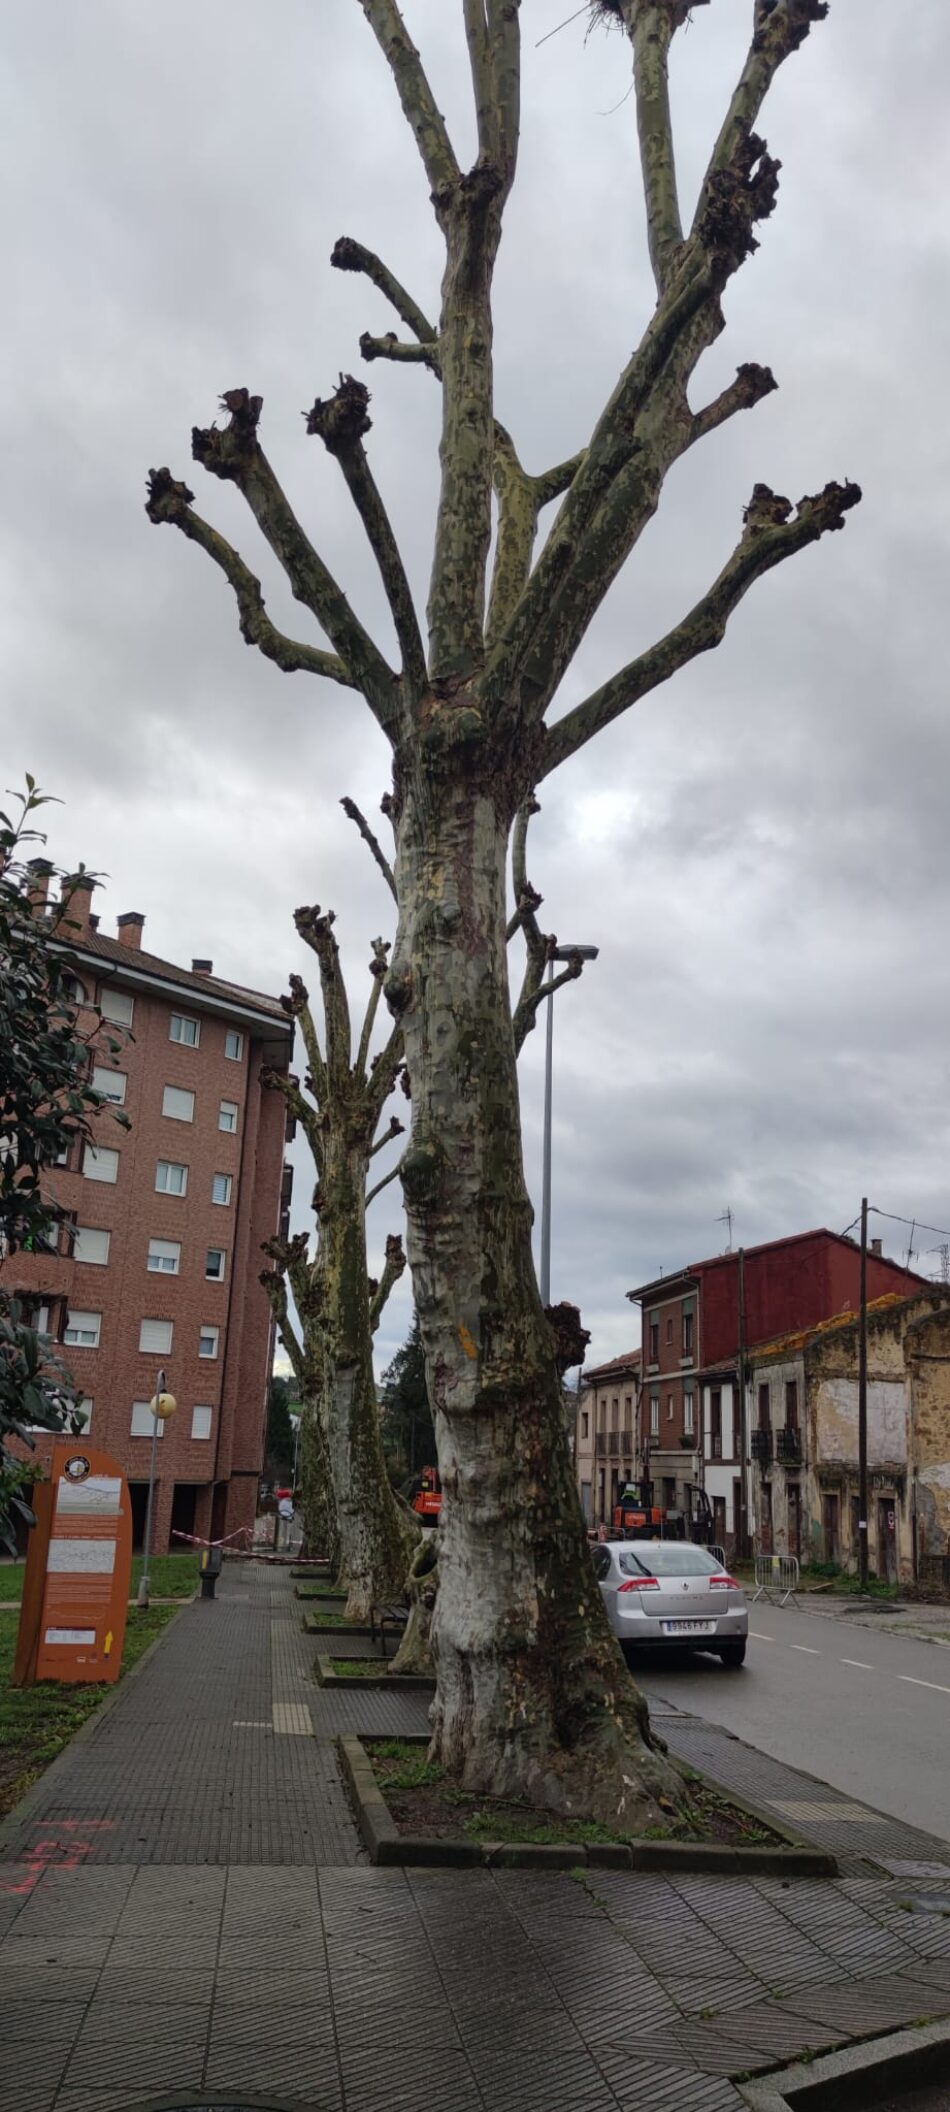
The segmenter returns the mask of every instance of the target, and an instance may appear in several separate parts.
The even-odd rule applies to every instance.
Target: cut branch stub
[[[173,478],[168,467],[150,470],[147,481],[147,497],[146,511],[152,523],[178,522],[194,501],[194,495],[184,482]]]
[[[367,412],[371,394],[364,384],[351,376],[341,374],[338,386],[331,399],[316,399],[310,411],[304,414],[308,435],[321,437],[330,454],[340,456],[352,450],[371,428],[372,422]]]
[[[545,1316],[554,1337],[556,1361],[558,1372],[561,1377],[572,1367],[583,1364],[587,1348],[591,1339],[590,1331],[583,1327],[579,1308],[570,1302],[562,1301],[555,1305],[549,1305],[544,1308]]]
[[[719,267],[723,283],[759,245],[752,231],[754,223],[772,214],[777,200],[780,162],[768,154],[765,142],[754,132],[740,141],[730,166],[717,172],[710,178],[706,198],[696,232],[702,244]]]
[[[756,0],[755,20],[752,47],[755,52],[774,50],[776,64],[800,47],[807,37],[812,25],[827,18],[829,0]]]
[[[282,994],[279,1000],[282,1009],[289,1017],[296,1018],[302,1013],[309,1001],[309,992],[299,975],[292,973],[289,978],[289,994]]]
[[[253,395],[244,387],[225,391],[220,400],[222,408],[229,412],[229,425],[224,428],[213,426],[207,429],[192,428],[192,457],[211,473],[224,480],[240,481],[258,453],[257,430],[264,398]]]

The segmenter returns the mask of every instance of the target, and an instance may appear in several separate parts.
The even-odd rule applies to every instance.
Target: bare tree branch
[[[302,1091],[298,1080],[292,1074],[268,1069],[262,1072],[262,1083],[269,1089],[279,1091],[285,1099],[289,1110],[304,1130],[318,1174],[323,1172],[324,1158],[322,1130],[318,1113],[313,1104]]]
[[[373,1028],[378,1010],[390,949],[390,944],[377,937],[372,943],[373,958],[370,964],[371,988],[360,1039],[355,1066],[356,1075],[361,1079],[365,1074]]]
[[[371,1299],[370,1312],[370,1325],[373,1332],[377,1329],[382,1313],[394,1286],[405,1271],[406,1259],[400,1235],[388,1235],[386,1243],[383,1274]]]
[[[747,57],[719,134],[699,194],[693,225],[695,234],[709,208],[720,179],[732,168],[738,151],[751,134],[772,81],[783,61],[805,41],[813,25],[828,16],[828,0],[754,0],[753,35]]]
[[[400,1164],[398,1163],[378,1181],[373,1188],[368,1191],[365,1199],[367,1209],[379,1194],[400,1175]]]
[[[546,776],[599,731],[693,658],[719,644],[733,611],[756,579],[828,531],[844,527],[844,514],[861,499],[857,485],[830,483],[819,495],[800,499],[797,509],[763,485],[757,485],[744,517],[744,531],[740,542],[710,590],[670,633],[549,728],[540,777]]]
[[[371,363],[378,358],[395,363],[423,365],[441,379],[441,365],[436,345],[419,342],[398,340],[392,331],[378,337],[364,331],[359,338],[360,353],[365,362]]]
[[[282,565],[294,595],[311,610],[359,684],[383,729],[392,737],[398,729],[400,714],[398,681],[301,527],[258,441],[256,432],[263,400],[243,388],[227,391],[221,402],[230,415],[226,428],[193,429],[192,455],[212,474],[238,485],[261,530]]]
[[[498,114],[495,101],[495,84],[491,45],[484,0],[463,0],[464,24],[476,110],[479,153],[486,159],[495,158],[500,148]]]
[[[765,396],[776,389],[778,385],[770,369],[753,363],[743,363],[737,370],[736,378],[709,404],[692,416],[688,445],[692,445],[723,424],[739,410],[751,408]]]
[[[382,873],[392,896],[396,900],[396,885],[393,869],[381,847],[376,836],[357,805],[349,796],[344,796],[340,802],[346,814],[355,823]]]
[[[521,0],[485,0],[491,42],[495,100],[498,118],[498,153],[501,159],[506,185],[510,189],[515,173],[520,127],[521,63],[519,11]]]
[[[506,429],[496,419],[494,430],[493,482],[498,505],[498,526],[486,631],[489,646],[500,634],[513,612],[528,580],[537,530],[538,506],[534,484],[521,465],[512,440]]]
[[[376,253],[349,237],[342,237],[335,243],[330,262],[336,269],[360,273],[368,277],[394,308],[420,344],[434,344],[437,339],[436,329],[401,283]]]
[[[304,671],[322,676],[348,687],[359,687],[352,671],[340,657],[291,639],[277,630],[266,614],[261,585],[232,545],[193,510],[193,495],[184,483],[173,480],[167,467],[149,471],[147,513],[154,524],[173,524],[204,550],[218,566],[234,590],[242,636],[286,672]]]
[[[358,0],[390,66],[404,114],[417,143],[437,212],[444,208],[445,194],[458,188],[461,175],[442,116],[438,110],[418,52],[410,38],[395,0]]]
[[[396,1022],[383,1049],[373,1060],[370,1067],[367,1091],[367,1100],[374,1130],[387,1100],[394,1089],[397,1077],[404,1060],[403,1032],[401,1023]]]
[[[389,517],[377,487],[362,442],[372,423],[367,412],[370,398],[366,385],[349,376],[341,376],[338,388],[329,400],[317,399],[306,417],[307,434],[320,436],[328,452],[337,459],[363,524],[379,570],[402,654],[404,676],[417,698],[427,689],[427,673],[424,650],[409,583]]]
[[[288,1016],[296,1020],[300,1029],[305,1048],[314,1091],[318,1101],[326,1094],[326,1068],[314,1020],[309,1004],[309,993],[301,978],[292,973],[289,979],[289,995],[281,998],[281,1006]]]
[[[570,458],[556,465],[532,479],[538,510],[560,497],[569,489],[585,460],[586,450],[581,450]]]
[[[663,293],[673,260],[683,240],[679,206],[668,87],[668,53],[680,13],[665,0],[625,0],[625,20],[632,45],[640,157],[647,218],[648,248],[658,294]]]
[[[336,1099],[344,1093],[351,1063],[351,1029],[348,999],[339,959],[339,950],[332,928],[335,920],[333,911],[324,912],[317,905],[300,907],[294,911],[294,921],[298,934],[317,956],[320,973],[326,1037],[325,1090],[329,1098]]]
[[[281,1342],[290,1360],[302,1396],[306,1389],[308,1377],[307,1361],[303,1347],[290,1320],[286,1279],[278,1268],[261,1271],[259,1279],[267,1295],[277,1326]]]
[[[390,1118],[389,1126],[373,1143],[369,1156],[373,1157],[389,1143],[398,1136],[405,1133],[405,1126],[395,1115]]]

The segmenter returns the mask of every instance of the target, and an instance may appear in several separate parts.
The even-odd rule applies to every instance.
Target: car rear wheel
[[[720,1648],[718,1653],[724,1667],[728,1669],[738,1669],[744,1664],[746,1653],[746,1641],[742,1640],[723,1644]]]

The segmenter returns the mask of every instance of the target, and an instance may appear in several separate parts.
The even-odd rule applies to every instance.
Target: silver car
[[[623,1646],[699,1649],[718,1655],[725,1667],[740,1667],[745,1660],[748,1629],[748,1610],[743,1590],[710,1552],[699,1546],[677,1541],[635,1541],[600,1542],[593,1550],[594,1567],[611,1626]]]

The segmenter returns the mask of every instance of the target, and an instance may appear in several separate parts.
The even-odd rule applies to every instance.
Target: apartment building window
[[[660,1425],[660,1400],[658,1394],[652,1394],[650,1405],[650,1427],[651,1437],[658,1438]]]
[[[694,1314],[692,1308],[688,1308],[683,1311],[682,1318],[682,1348],[684,1356],[692,1356],[694,1349]]]
[[[695,1434],[695,1416],[694,1395],[692,1390],[686,1390],[684,1394],[684,1434],[691,1436]]]
[[[187,1165],[174,1162],[158,1161],[157,1166],[155,1187],[157,1192],[183,1196],[187,1195],[188,1169]]]
[[[722,1458],[722,1404],[721,1387],[711,1388],[710,1397],[710,1450],[712,1458]]]
[[[169,1037],[172,1042],[189,1047],[198,1047],[200,1039],[200,1021],[193,1017],[173,1013],[170,1017]]]
[[[132,1404],[130,1434],[135,1437],[152,1437],[155,1420],[149,1401],[137,1401]],[[157,1432],[159,1439],[163,1438],[165,1425],[163,1420],[158,1419]]]
[[[580,1420],[581,1422],[581,1436],[582,1440],[587,1441],[589,1437],[589,1411],[582,1411]]]
[[[82,1434],[87,1435],[91,1427],[94,1407],[94,1399],[90,1397],[83,1397],[79,1404],[78,1414],[85,1418],[82,1427]]]
[[[208,1280],[220,1282],[224,1280],[225,1272],[226,1250],[214,1248],[207,1250],[205,1275]]]
[[[84,1147],[82,1167],[83,1176],[88,1179],[114,1185],[117,1180],[119,1164],[119,1154],[117,1150],[105,1147],[97,1147],[87,1141]]]
[[[69,1309],[63,1336],[64,1344],[91,1349],[97,1349],[100,1342],[101,1320],[101,1312],[87,1312]]]
[[[124,1105],[126,1096],[127,1082],[127,1075],[106,1065],[94,1064],[91,1081],[94,1091],[111,1104]]]
[[[649,1325],[649,1360],[651,1364],[657,1362],[659,1351],[659,1323],[657,1318],[651,1317]]]
[[[761,1432],[768,1433],[771,1428],[771,1390],[769,1382],[760,1382],[758,1389],[758,1427]]]
[[[671,1392],[667,1397],[667,1419],[668,1423],[674,1422],[675,1406],[674,1396]]]
[[[197,1405],[193,1407],[192,1418],[191,1436],[193,1440],[209,1440],[212,1434],[213,1408],[209,1405]]]
[[[88,1000],[86,988],[79,978],[73,975],[66,975],[63,980],[62,990],[64,998],[76,1006],[85,1006]]]
[[[71,1257],[79,1263],[103,1266],[108,1264],[111,1238],[111,1231],[76,1225]]]
[[[236,1030],[227,1030],[225,1037],[225,1057],[234,1061],[243,1061],[244,1041],[243,1033]]]
[[[666,1341],[667,1345],[672,1345],[674,1334],[674,1324],[672,1316],[668,1316],[666,1323]]]
[[[133,997],[128,993],[112,988],[106,988],[100,993],[99,1008],[102,1018],[113,1023],[131,1027],[133,1015]]]
[[[785,1388],[785,1417],[786,1427],[790,1430],[797,1430],[799,1425],[798,1388],[797,1378],[786,1381]]]
[[[170,1085],[165,1085],[163,1091],[162,1113],[165,1117],[190,1124],[194,1118],[195,1096],[193,1091]]]
[[[201,1328],[199,1336],[199,1346],[198,1350],[199,1358],[206,1359],[216,1359],[218,1355],[219,1335],[219,1328],[206,1326]]]
[[[217,1173],[213,1177],[213,1184],[212,1199],[214,1204],[226,1206],[230,1204],[232,1188],[232,1178],[231,1174]]]
[[[153,1238],[149,1241],[147,1257],[147,1271],[151,1273],[164,1273],[177,1276],[180,1268],[181,1242]]]
[[[173,1341],[173,1322],[165,1319],[142,1319],[140,1326],[139,1351],[148,1354],[167,1354],[171,1352]]]
[[[218,1130],[228,1133],[236,1133],[238,1121],[238,1104],[222,1099],[219,1107]]]

